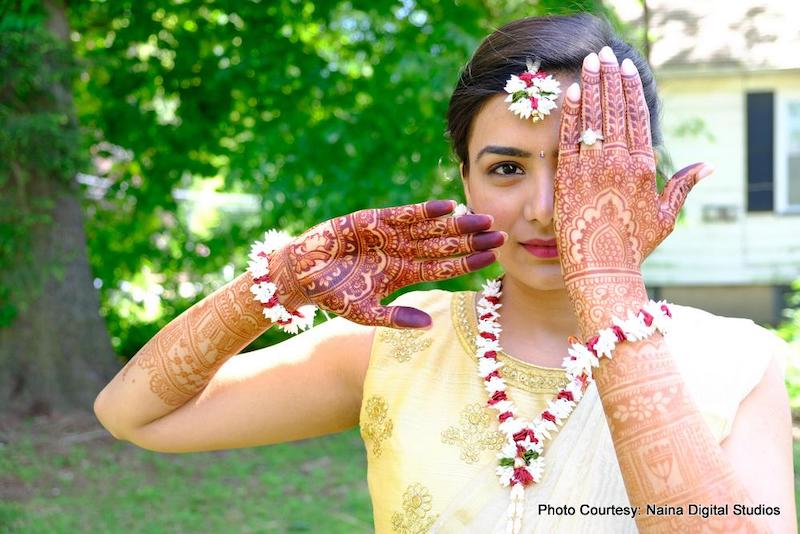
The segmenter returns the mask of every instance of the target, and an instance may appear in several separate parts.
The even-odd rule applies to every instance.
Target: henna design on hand
[[[586,68],[582,70],[581,78],[583,86],[583,97],[581,103],[581,116],[582,130],[591,129],[598,133],[603,131],[603,122],[601,101],[600,78],[600,73],[598,69],[592,70]],[[590,150],[597,150],[601,148],[603,144],[598,143],[591,146],[580,145],[584,152]]]
[[[430,324],[430,316],[413,308],[380,306],[380,299],[402,287],[425,281],[444,280],[482,268],[494,262],[494,253],[488,250],[502,245],[505,236],[499,232],[481,232],[491,225],[491,217],[484,215],[439,218],[452,212],[456,204],[450,201],[432,201],[424,203],[389,208],[363,210],[329,220],[312,228],[272,255],[270,259],[270,272],[279,289],[279,299],[289,309],[312,303],[360,324],[400,327],[424,327]]]
[[[583,93],[575,85],[568,90],[563,103],[558,164],[555,182],[555,227],[561,264],[567,289],[575,306],[581,328],[587,334],[609,322],[612,314],[625,315],[647,300],[641,276],[641,262],[672,232],[677,214],[698,177],[703,164],[696,164],[677,172],[660,196],[657,189],[655,162],[651,143],[649,115],[638,73],[632,63],[623,67],[623,73],[609,48],[605,48],[599,62],[596,55],[590,55],[584,63],[582,74]],[[596,127],[602,122],[604,141],[591,146],[575,146],[583,129]]]
[[[640,272],[641,262],[671,233],[678,213],[692,187],[706,172],[699,163],[677,172],[660,195],[657,190],[649,118],[638,74],[630,61],[623,62],[622,73],[609,47],[601,51],[602,65],[594,58],[588,58],[583,67],[597,67],[604,143],[576,148],[581,130],[597,123],[597,72],[583,73],[584,99],[575,85],[567,90],[562,113],[559,156],[555,185],[555,227],[564,280],[585,337],[610,324],[612,314],[622,318],[648,300]],[[605,361],[593,372],[630,502],[644,510],[646,504],[685,505],[689,503],[750,503],[750,497],[697,410],[676,365],[661,336],[619,345],[612,360]],[[716,525],[697,516],[650,516],[643,514],[636,517],[639,529],[650,532],[702,532],[713,530],[754,532],[764,530],[757,518],[731,515],[714,519]]]
[[[626,101],[623,95],[619,66],[615,59],[611,61],[603,60],[600,67],[601,77],[602,108],[604,141],[603,146],[604,150],[614,151],[619,150],[627,153],[628,144],[626,138],[627,134],[626,127]]]

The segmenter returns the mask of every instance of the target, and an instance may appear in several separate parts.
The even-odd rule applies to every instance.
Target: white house
[[[645,263],[643,268],[648,287],[659,298],[704,308],[717,314],[748,317],[760,323],[778,323],[790,283],[800,278],[800,2],[789,0],[731,2],[723,0],[647,0],[647,18],[639,1],[619,1],[613,3],[622,17],[642,28],[646,19],[651,42],[649,59],[654,69],[663,104],[662,121],[666,147],[676,169],[700,160],[712,164],[717,171],[694,188],[685,206],[682,222]]]

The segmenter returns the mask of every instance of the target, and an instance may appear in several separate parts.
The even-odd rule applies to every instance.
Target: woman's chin
[[[523,280],[526,286],[535,290],[544,291],[565,290],[565,285],[559,271],[558,277],[531,277],[526,280]]]
[[[555,290],[564,290],[565,286],[559,262],[552,263],[548,262],[532,266],[528,265],[523,267],[515,266],[508,268],[504,266],[504,270],[507,276],[513,277],[517,283],[534,290],[544,291]]]

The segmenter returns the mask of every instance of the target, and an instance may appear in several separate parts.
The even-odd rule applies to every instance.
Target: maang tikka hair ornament
[[[504,101],[511,103],[508,109],[523,119],[530,119],[534,122],[544,119],[556,105],[556,97],[561,93],[560,84],[552,75],[539,69],[540,61],[533,62],[526,60],[527,71],[517,75],[513,75],[506,81],[505,90],[509,94]]]

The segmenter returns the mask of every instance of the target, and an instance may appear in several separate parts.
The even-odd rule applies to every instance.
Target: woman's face
[[[553,223],[554,179],[557,165],[561,102],[566,88],[576,79],[571,76],[554,75],[560,81],[562,90],[555,109],[541,121],[524,120],[510,112],[503,93],[491,97],[474,119],[468,146],[470,166],[467,176],[463,176],[465,192],[468,203],[476,213],[491,214],[494,218],[492,230],[505,231],[509,237],[501,248],[497,249],[498,260],[506,273],[528,287],[541,290],[562,289],[564,285],[559,260],[555,246],[555,233]]]

